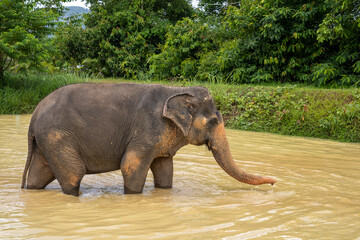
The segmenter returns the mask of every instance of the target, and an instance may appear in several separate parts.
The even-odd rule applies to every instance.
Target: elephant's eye
[[[218,123],[218,119],[215,117],[211,118],[208,122],[208,125],[211,126],[217,125]]]

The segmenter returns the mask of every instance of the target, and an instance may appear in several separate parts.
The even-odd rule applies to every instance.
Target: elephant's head
[[[192,87],[186,92],[176,94],[167,99],[163,111],[163,116],[172,120],[180,129],[189,143],[195,145],[201,145],[206,144],[211,151],[218,164],[222,167],[224,171],[237,180],[248,184],[257,185],[269,183],[269,184],[273,184],[277,181],[268,177],[257,176],[247,173],[238,167],[235,163],[230,152],[229,146],[225,132],[224,122],[222,116],[217,110],[213,100],[208,91],[204,88],[196,87]]]

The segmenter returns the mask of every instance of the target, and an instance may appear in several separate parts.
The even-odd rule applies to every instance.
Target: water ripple
[[[143,194],[137,195],[124,195],[123,180],[120,171],[96,175],[85,176],[81,186],[82,195],[78,198],[62,194],[59,184],[55,180],[43,191],[20,190],[21,176],[27,153],[26,134],[30,116],[6,116],[2,115],[0,122],[0,239],[226,239],[360,239],[360,180],[358,176],[360,169],[358,162],[360,154],[360,145],[340,143],[320,140],[279,136],[270,134],[235,131],[231,130],[227,131],[231,149],[236,164],[250,173],[275,177],[278,181],[275,185],[251,186],[238,182],[229,176],[217,165],[210,152],[203,147],[188,146],[180,150],[174,159],[174,188],[166,190],[154,188],[152,173],[148,175]]]

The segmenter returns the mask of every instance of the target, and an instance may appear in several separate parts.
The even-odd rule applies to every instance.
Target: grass
[[[210,88],[220,111],[222,112],[226,120],[228,127],[245,130],[270,132],[287,135],[314,137],[349,142],[360,142],[360,89],[338,89],[334,90],[324,89],[308,89],[291,87],[235,86],[223,89],[215,88]]]
[[[244,130],[259,131],[298,136],[314,137],[347,142],[360,142],[360,89],[356,88],[342,89],[322,89],[305,86],[287,85],[233,85],[218,83],[207,83],[195,81],[153,81],[149,79],[139,81],[131,80],[131,82],[148,83],[159,83],[168,85],[187,86],[199,85],[207,87],[213,96],[218,108],[225,118],[226,126],[231,128]],[[62,86],[74,83],[85,82],[125,82],[125,79],[92,79],[85,77],[79,77],[69,74],[55,74],[51,75],[7,75],[5,86],[0,89],[0,113],[7,114],[31,113],[39,102],[52,91]]]
[[[70,74],[55,74],[51,75],[37,74],[32,75],[8,74],[5,79],[5,83],[3,87],[0,88],[0,114],[16,114],[31,113],[35,108],[40,101],[50,93],[60,87],[70,84],[89,81],[89,79],[84,77],[78,77],[74,75]]]

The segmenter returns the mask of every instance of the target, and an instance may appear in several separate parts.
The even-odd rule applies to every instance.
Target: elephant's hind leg
[[[80,184],[82,179],[86,173],[86,167],[84,163],[81,159],[77,152],[71,147],[66,146],[66,143],[60,146],[56,146],[57,151],[49,151],[49,153],[45,154],[48,160],[50,166],[64,193],[70,195],[79,196]]]
[[[84,164],[77,158],[72,161],[71,160],[73,159],[66,158],[66,161],[61,161],[62,157],[58,157],[57,164],[55,175],[61,187],[63,192],[66,194],[75,196],[79,196],[80,186],[81,181],[83,177],[84,177],[86,172],[86,168]]]
[[[72,174],[72,173],[67,176],[60,178],[62,180],[58,180],[61,186],[62,190],[65,194],[76,196],[79,196],[80,188],[80,183],[84,175],[76,174]]]
[[[172,157],[160,157],[162,158],[157,158],[152,162],[151,167],[152,173],[153,171],[155,186],[157,188],[162,188],[167,189],[172,187],[173,177],[173,161]]]
[[[51,182],[55,179],[54,173],[48,165],[46,160],[44,156],[37,150],[35,150],[34,155],[33,153],[31,164],[29,170],[27,181],[27,189],[43,189]]]

